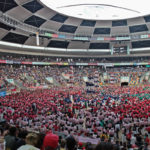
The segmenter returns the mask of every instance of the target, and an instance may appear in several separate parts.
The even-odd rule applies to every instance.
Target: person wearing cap
[[[38,141],[38,137],[37,134],[33,133],[29,133],[26,137],[25,142],[26,140],[26,145],[24,145],[17,149],[18,150],[39,150],[41,149],[34,147],[36,146]]]
[[[56,150],[58,146],[59,138],[57,135],[50,132],[49,133],[48,132],[44,138],[43,145],[43,146],[42,150]]]

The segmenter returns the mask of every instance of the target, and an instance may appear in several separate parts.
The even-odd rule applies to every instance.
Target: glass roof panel
[[[149,14],[150,14],[150,10],[149,7],[150,1],[148,0],[41,0],[41,1],[43,4],[59,13],[69,16],[75,17],[83,19],[96,20],[116,20],[125,19],[142,16]]]

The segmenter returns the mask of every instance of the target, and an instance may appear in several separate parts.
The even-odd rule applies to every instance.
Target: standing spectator
[[[131,145],[135,145],[136,142],[136,138],[134,134],[132,134],[131,139]]]
[[[48,133],[47,133],[44,139],[43,146],[43,150],[56,150],[58,146],[59,138],[58,136],[50,132]]]
[[[100,143],[96,145],[95,150],[113,150],[113,144],[112,143],[104,142],[100,142]]]
[[[27,131],[23,130],[19,132],[18,137],[19,138],[16,142],[15,147],[16,150],[23,145],[25,145],[26,144],[25,139],[27,135]]]
[[[150,143],[150,137],[149,139],[148,134],[145,134],[145,141],[144,141],[148,146]]]
[[[10,127],[8,135],[5,136],[6,146],[6,150],[15,150],[15,144],[17,139],[16,136],[17,131],[16,127]]]
[[[60,150],[65,150],[65,146],[66,142],[63,138],[61,141],[60,148]]]
[[[66,140],[66,150],[77,150],[77,143],[74,137],[72,136],[68,136]]]
[[[35,147],[36,144],[37,146],[38,136],[34,133],[30,133],[26,136],[26,140],[24,141],[26,141],[26,145],[21,146],[19,149],[16,150],[41,150]]]

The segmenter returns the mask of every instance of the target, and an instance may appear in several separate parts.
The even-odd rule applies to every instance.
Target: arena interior
[[[138,1],[132,0],[84,0],[8,0],[0,0],[0,150],[150,150],[150,17],[149,0]]]

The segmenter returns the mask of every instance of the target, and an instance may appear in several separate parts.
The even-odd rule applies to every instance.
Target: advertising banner
[[[6,63],[6,60],[0,60],[0,63]]]
[[[51,77],[46,77],[46,80],[51,83],[53,83],[53,78]]]

